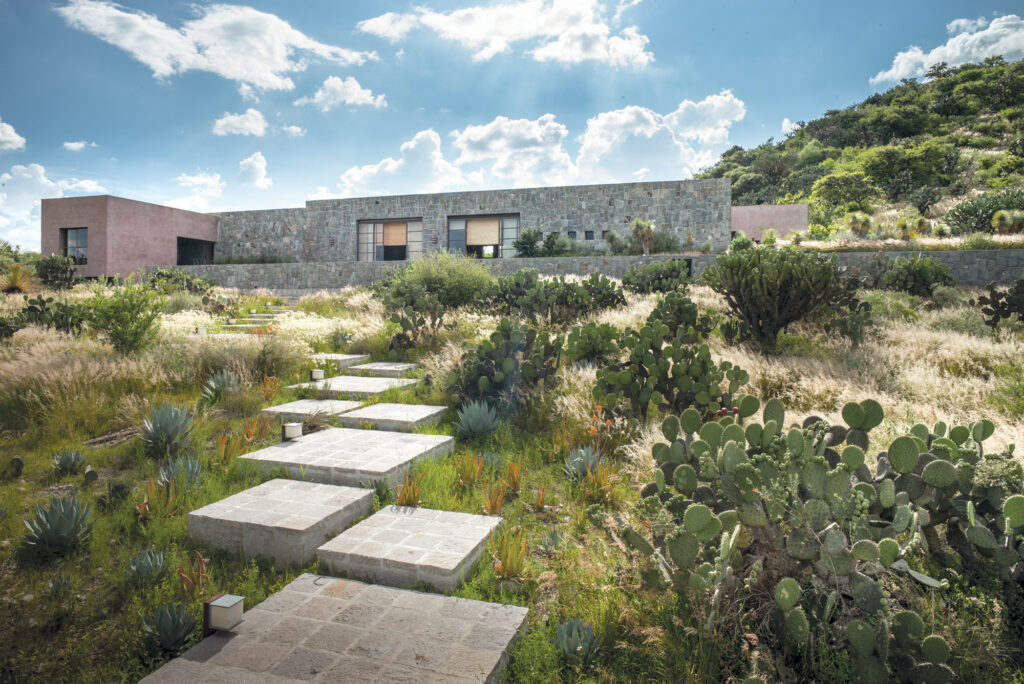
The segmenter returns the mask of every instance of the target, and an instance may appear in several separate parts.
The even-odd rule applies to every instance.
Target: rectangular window
[[[574,242],[577,238],[577,232],[572,230],[567,232],[567,235],[570,240],[574,240]]]
[[[383,221],[358,221],[357,226],[357,261],[396,261],[407,260],[420,255],[422,251],[422,218]]]
[[[448,221],[448,248],[453,251],[461,252],[481,258],[515,257],[513,243],[519,238],[519,217],[515,215],[499,215],[495,216],[450,217]]]
[[[63,256],[71,258],[76,265],[84,265],[88,263],[87,257],[88,247],[88,228],[66,228],[61,230],[61,252]]]
[[[585,232],[585,240],[594,240],[594,231],[590,230],[586,231]]]
[[[611,234],[613,232],[609,230],[605,230],[603,231],[602,232],[602,240],[607,240]]]

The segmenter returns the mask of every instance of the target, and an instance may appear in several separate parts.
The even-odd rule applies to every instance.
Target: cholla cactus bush
[[[993,433],[992,423],[983,420],[968,426],[918,425],[878,454],[874,470],[866,462],[870,431],[883,422],[882,408],[873,400],[847,404],[842,412],[846,425],[830,425],[816,416],[786,428],[784,407],[777,399],[765,404],[761,422],[745,422],[743,413],[717,416],[707,421],[693,408],[666,419],[661,429],[667,441],[653,446],[656,480],[644,487],[639,511],[643,526],[622,528],[622,539],[641,554],[646,577],[686,595],[709,631],[741,615],[758,616],[760,648],[801,654],[820,638],[853,650],[866,681],[886,681],[894,671],[902,680],[948,682],[955,674],[945,662],[951,649],[941,635],[928,635],[922,616],[890,594],[892,586],[902,587],[901,596],[913,595],[915,586],[940,591],[948,584],[912,568],[924,554],[999,578],[1010,586],[1024,578],[1024,472],[1011,453],[986,453],[984,443]],[[754,656],[751,676],[774,675],[757,669],[774,658]],[[749,629],[749,622],[735,625],[738,634]]]

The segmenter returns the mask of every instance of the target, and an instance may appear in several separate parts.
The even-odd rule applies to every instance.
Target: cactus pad
[[[994,433],[994,424],[990,421],[984,419],[971,424],[971,436],[974,441],[979,443],[984,441],[991,437]]]
[[[886,538],[878,542],[879,561],[883,566],[887,568],[891,566],[899,556],[899,545],[894,539]]]
[[[801,470],[800,477],[801,483],[811,495],[817,498],[823,498],[825,495],[825,481],[827,473],[827,469],[822,463],[815,461],[811,461],[806,463]]]
[[[966,532],[968,538],[972,543],[981,548],[991,550],[998,548],[999,544],[992,532],[987,527],[977,524],[968,528]]]
[[[910,681],[915,682],[920,682],[924,684],[943,684],[953,681],[955,674],[952,669],[943,664],[926,663],[914,666],[910,672]]]
[[[818,555],[818,543],[813,533],[804,528],[797,528],[788,534],[786,538],[786,549],[790,556],[802,560],[810,560],[814,558]]]
[[[623,541],[628,545],[644,555],[649,555],[653,553],[654,549],[650,544],[641,534],[631,527],[627,527],[623,530],[622,537]]]
[[[669,442],[674,442],[679,435],[680,425],[679,417],[669,415],[662,423],[662,433]]]
[[[681,492],[687,494],[693,493],[698,484],[697,475],[693,467],[687,464],[681,464],[675,470],[673,474],[673,481],[676,488]]]
[[[865,461],[865,453],[860,447],[853,445],[848,445],[841,453],[842,462],[845,468],[851,472],[857,470]]]
[[[875,581],[860,573],[855,573],[851,579],[852,593],[854,602],[861,611],[867,614],[873,614],[881,608],[882,590]]]
[[[831,512],[827,504],[822,499],[810,499],[804,505],[804,510],[807,521],[811,528],[816,531],[819,531],[829,524]]]
[[[888,450],[888,458],[893,468],[896,472],[903,473],[911,472],[916,464],[919,452],[917,444],[911,437],[901,436],[891,443]]]
[[[776,604],[783,612],[788,612],[794,608],[799,601],[801,593],[801,588],[798,582],[794,578],[786,577],[780,580],[775,587],[774,596]]]
[[[1009,497],[1003,502],[1002,510],[1007,522],[1007,525],[1014,528],[1024,526],[1024,495],[1017,494]]]
[[[766,423],[770,421],[774,421],[780,427],[784,425],[785,414],[785,410],[784,406],[778,398],[773,398],[768,400],[765,404],[763,412],[763,421]]]
[[[850,402],[845,405],[842,410],[842,417],[849,427],[853,429],[859,429],[863,425],[865,417],[863,408],[858,403]]]
[[[930,635],[923,640],[921,646],[921,652],[923,657],[930,663],[939,664],[945,663],[949,656],[950,652],[950,647],[944,638],[938,635]]]
[[[847,628],[847,636],[852,648],[858,655],[862,657],[870,655],[874,651],[875,637],[874,631],[868,624],[861,620],[852,620]]]
[[[886,479],[879,483],[877,487],[879,502],[883,508],[890,508],[895,505],[895,485],[892,480]]]
[[[768,520],[760,504],[755,502],[742,504],[738,512],[739,519],[744,525],[754,528],[759,527],[763,527],[768,524]]]
[[[866,539],[861,539],[853,544],[851,551],[854,557],[861,561],[872,562],[879,560],[880,552],[878,545],[873,541]]]
[[[785,621],[787,631],[790,637],[797,643],[802,645],[807,640],[809,633],[809,626],[807,618],[802,607],[798,606],[787,613]]]
[[[683,531],[677,527],[676,532],[672,533],[666,540],[666,546],[672,560],[679,569],[684,570],[688,569],[693,563],[700,551],[700,546],[695,536],[691,533]]]
[[[893,635],[901,647],[907,648],[916,640],[920,638],[924,630],[924,624],[922,619],[915,611],[901,611],[893,618],[892,627]]]
[[[693,504],[685,510],[683,521],[686,531],[696,533],[711,524],[713,514],[710,508],[703,504]]]
[[[957,471],[954,465],[947,460],[937,459],[927,464],[923,470],[921,476],[923,481],[930,486],[943,489],[953,484],[957,481]]]
[[[864,450],[868,450],[869,442],[868,434],[864,431],[859,429],[850,429],[846,435],[846,440],[847,444],[857,446]]]
[[[695,535],[699,541],[709,541],[719,536],[723,527],[722,519],[713,515],[708,525],[695,533]]]
[[[831,556],[835,556],[841,553],[847,547],[847,537],[841,529],[836,528],[827,532],[824,538],[824,550]]]

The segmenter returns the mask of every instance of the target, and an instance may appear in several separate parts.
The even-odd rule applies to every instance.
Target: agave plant
[[[164,467],[160,469],[157,481],[157,485],[161,488],[165,488],[173,483],[178,491],[198,485],[202,482],[202,464],[192,456],[186,455],[172,460]]]
[[[76,473],[81,469],[84,464],[84,456],[80,450],[62,449],[54,456],[52,463],[52,467],[58,476],[62,476]]]
[[[577,618],[573,618],[557,627],[556,642],[566,663],[571,667],[583,670],[589,669],[596,659],[600,648],[600,639],[595,635],[591,626],[584,623]]]
[[[587,476],[588,472],[595,472],[602,461],[600,454],[594,451],[589,445],[574,451],[565,459],[563,471],[568,478],[574,483],[580,482]]]
[[[485,400],[475,400],[465,404],[458,409],[458,419],[456,423],[456,428],[462,437],[470,439],[487,436],[497,428],[498,420],[496,412]]]
[[[34,551],[43,556],[62,556],[70,552],[86,541],[91,530],[90,507],[71,497],[52,497],[48,509],[37,503],[35,518],[24,521],[28,531],[22,542],[29,550]]]
[[[186,605],[163,604],[159,606],[153,615],[143,617],[143,630],[154,638],[160,647],[168,653],[176,653],[182,649],[189,639],[196,625],[195,619],[188,613]]]
[[[380,478],[365,482],[361,482],[360,487],[372,489],[374,498],[375,510],[378,510],[391,503],[394,499],[394,492],[391,488],[389,481],[385,478]]]
[[[151,550],[143,550],[130,560],[131,579],[138,584],[145,584],[160,578],[166,569],[164,553]]]
[[[240,379],[237,374],[227,370],[221,370],[211,376],[204,384],[202,390],[203,397],[212,404],[218,403],[226,397],[232,394],[236,393],[242,389],[242,384]]]
[[[146,455],[152,458],[174,457],[189,445],[195,427],[192,418],[186,409],[170,404],[165,404],[153,410],[150,416],[144,420],[140,433],[145,449]]]

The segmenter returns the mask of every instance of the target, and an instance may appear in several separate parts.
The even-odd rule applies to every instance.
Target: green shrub
[[[52,297],[44,297],[40,295],[34,298],[24,297],[26,304],[19,315],[21,326],[32,325],[37,325],[76,335],[80,334],[85,321],[82,309],[79,305],[73,302],[56,300]]]
[[[187,451],[191,446],[192,435],[195,428],[192,418],[186,409],[172,404],[165,404],[152,410],[149,417],[145,418],[140,433],[146,456],[155,459],[172,458]]]
[[[1018,279],[1012,287],[1004,289],[997,288],[995,282],[990,283],[985,287],[987,294],[979,296],[977,303],[986,324],[994,329],[1004,320],[1010,320],[1015,317],[1020,321],[1024,321],[1024,279]]]
[[[543,239],[543,232],[539,229],[535,229],[525,228],[520,232],[520,236],[512,244],[516,257],[525,258],[540,256],[542,250],[541,243]]]
[[[98,287],[94,295],[86,302],[89,309],[89,322],[93,328],[105,333],[116,351],[125,354],[144,350],[155,341],[158,330],[156,323],[162,302],[160,298],[155,292],[143,285],[133,284],[130,278],[122,283],[117,280],[109,293]]]
[[[953,230],[954,234],[961,234],[985,232],[989,233],[993,232],[993,218],[997,211],[1004,210],[1024,210],[1024,191],[1015,189],[996,194],[990,193],[980,197],[960,202],[945,215],[945,222],[950,225]]]
[[[732,239],[728,247],[728,252],[733,253],[742,251],[753,248],[756,244],[749,236],[742,232],[737,232],[735,236]]]
[[[663,293],[685,288],[690,276],[689,265],[687,261],[680,259],[673,259],[653,263],[646,265],[634,265],[622,280],[623,285],[626,289],[640,294]]]
[[[690,299],[680,292],[669,292],[659,301],[646,320],[646,325],[651,326],[661,323],[668,327],[668,339],[675,340],[685,344],[693,344],[706,340],[714,329],[714,320],[709,316],[699,314],[697,307]]]
[[[479,260],[468,256],[446,251],[438,251],[428,253],[411,261],[408,266],[401,269],[390,277],[389,283],[402,283],[409,287],[417,287],[434,296],[446,310],[478,302],[494,283],[496,279]]]
[[[37,503],[35,518],[24,521],[28,532],[22,540],[24,547],[31,552],[43,557],[66,555],[87,542],[91,529],[91,509],[77,498],[69,497],[51,497],[48,508]]]
[[[80,280],[76,274],[74,260],[70,257],[53,254],[47,257],[40,258],[35,267],[37,275],[44,286],[57,290],[70,289]]]
[[[922,297],[930,297],[936,286],[951,286],[956,284],[956,280],[952,275],[952,271],[949,266],[933,257],[924,256],[920,253],[915,256],[895,259],[882,281],[882,286],[887,289],[895,290]]]
[[[148,287],[162,294],[167,295],[183,292],[201,297],[212,294],[214,284],[205,278],[193,275],[179,268],[167,267],[153,270],[147,273],[145,277],[141,282]]]
[[[162,310],[166,314],[174,314],[182,311],[193,310],[199,311],[204,310],[205,306],[203,298],[180,290],[165,297]]]
[[[0,341],[7,339],[13,336],[13,335],[24,327],[19,317],[5,317],[0,319]]]
[[[595,273],[578,283],[563,277],[541,280],[535,269],[523,269],[501,278],[489,293],[488,301],[501,314],[507,316],[536,317],[554,324],[564,324],[598,310],[625,305],[625,296],[621,288],[602,274]]]
[[[784,248],[758,247],[720,255],[715,264],[703,273],[703,280],[724,297],[732,316],[740,322],[759,345],[767,351],[775,350],[778,334],[789,324],[801,320],[820,306],[833,305],[846,295],[837,273],[832,259],[825,260],[799,247],[789,246]]]
[[[608,363],[614,359],[618,352],[618,348],[615,342],[618,336],[618,330],[608,324],[599,324],[590,321],[587,325],[574,327],[568,332],[566,346],[566,355],[568,360],[573,363],[581,361],[600,364]]]

